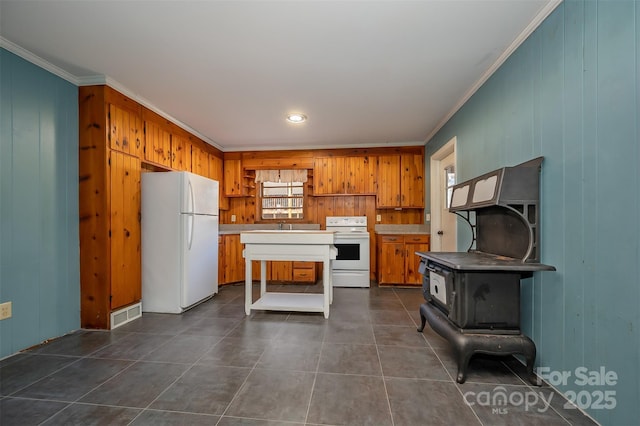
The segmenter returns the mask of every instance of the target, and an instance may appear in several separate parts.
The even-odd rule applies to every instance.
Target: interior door
[[[455,180],[456,146],[458,138],[454,137],[430,157],[431,207],[431,232],[430,251],[457,251],[457,223],[456,216],[448,211],[448,197],[450,187]]]
[[[440,217],[441,221],[437,234],[440,238],[441,251],[449,252],[452,251],[457,251],[456,232],[456,215],[448,211],[449,204],[453,186],[456,182],[455,173],[455,153],[451,153],[440,162],[440,171],[442,178],[440,185],[441,213]]]

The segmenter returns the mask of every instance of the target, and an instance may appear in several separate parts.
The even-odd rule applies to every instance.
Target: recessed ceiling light
[[[291,113],[293,114],[288,114],[286,120],[291,123],[297,124],[302,123],[307,120],[307,116],[303,114],[299,113]]]

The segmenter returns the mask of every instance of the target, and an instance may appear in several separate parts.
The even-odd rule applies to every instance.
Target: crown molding
[[[28,61],[77,86],[103,85],[107,85],[120,92],[161,116],[177,125],[183,129],[193,134],[219,150],[224,151],[222,147],[214,141],[198,132],[194,129],[154,106],[153,104],[116,81],[105,75],[98,75],[78,77],[64,70],[5,38],[0,36],[0,47],[5,49]]]
[[[517,49],[542,23],[564,0],[551,0],[544,6],[529,24],[516,38],[512,43],[487,70],[481,77],[465,94],[458,102],[438,123],[425,139],[425,143],[428,143],[435,135],[458,111],[477,91],[503,64]]]
[[[226,150],[230,152],[260,152],[265,151],[310,150],[343,149],[386,148],[400,147],[421,146],[425,145],[425,141],[410,141],[406,142],[390,142],[351,144],[332,144],[329,148],[325,145],[316,144],[291,146],[280,146],[278,145],[266,147],[260,146],[233,146]]]
[[[0,36],[0,47],[1,47],[28,61],[73,84],[77,86],[78,84],[78,78],[70,73],[57,66],[52,64],[18,45],[5,38]]]

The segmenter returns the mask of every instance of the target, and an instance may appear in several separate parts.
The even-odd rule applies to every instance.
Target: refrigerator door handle
[[[189,214],[188,215],[188,220],[187,224],[188,230],[188,235],[187,248],[190,252],[194,239],[195,217],[193,213]]]
[[[189,213],[194,214],[195,212],[195,203],[193,186],[192,185],[191,180],[188,180],[189,196],[190,206]]]

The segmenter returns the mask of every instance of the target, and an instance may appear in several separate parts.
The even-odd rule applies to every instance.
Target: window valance
[[[289,169],[285,170],[256,170],[255,183],[266,182],[280,182],[284,183],[297,182],[303,182],[303,183],[307,181],[307,169]]]

